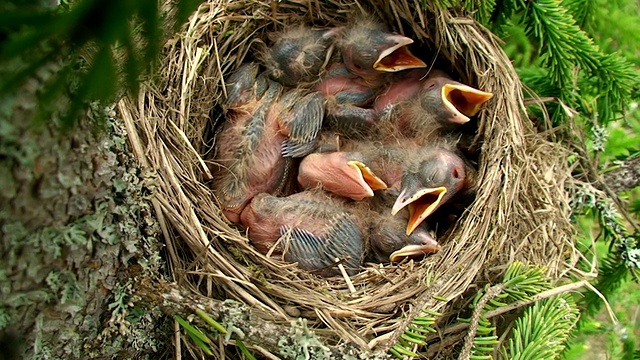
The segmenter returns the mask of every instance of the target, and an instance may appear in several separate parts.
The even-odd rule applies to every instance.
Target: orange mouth
[[[387,184],[381,179],[373,173],[370,168],[363,163],[362,162],[353,160],[348,162],[347,161],[347,165],[355,169],[358,177],[358,181],[367,192],[367,196],[373,196],[373,191],[378,190],[383,190],[387,189]]]
[[[414,42],[412,39],[400,36],[397,36],[397,44],[382,52],[377,60],[372,67],[376,70],[384,72],[396,72],[409,69],[418,68],[424,68],[428,66],[425,63],[410,52],[406,46]]]
[[[484,92],[466,85],[458,84],[445,84],[442,88],[442,97],[444,105],[454,114],[451,122],[462,124],[468,122],[470,117],[476,115],[479,111],[482,104],[491,99],[493,95],[492,93]]]
[[[406,235],[410,235],[428,216],[432,214],[439,205],[447,190],[445,187],[438,187],[436,188],[430,188],[422,189],[406,199],[404,197],[405,191],[402,192],[396,201],[392,209],[392,215],[394,215],[400,211],[403,207],[408,207],[410,216],[407,225]]]

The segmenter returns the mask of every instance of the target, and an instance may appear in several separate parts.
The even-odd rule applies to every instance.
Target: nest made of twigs
[[[374,1],[368,4],[348,0],[246,1],[211,0],[201,5],[182,32],[165,43],[159,78],[145,85],[137,97],[123,100],[118,108],[128,124],[131,143],[141,162],[157,171],[156,212],[168,244],[170,264],[179,283],[211,297],[236,299],[263,310],[270,321],[287,322],[298,316],[304,316],[329,345],[347,340],[363,347],[389,344],[423,308],[441,311],[447,307],[452,315],[465,301],[440,301],[432,297],[454,300],[475,284],[498,281],[507,265],[515,260],[546,265],[550,276],[557,279],[566,269],[565,261],[572,250],[568,200],[564,187],[570,176],[565,153],[560,147],[539,135],[526,115],[520,81],[494,35],[472,19],[411,0]],[[477,198],[458,222],[450,236],[439,240],[443,247],[439,253],[420,261],[409,261],[392,265],[372,265],[351,279],[356,292],[350,292],[344,279],[324,279],[278,260],[265,257],[250,245],[244,233],[225,221],[208,184],[211,178],[205,159],[211,148],[211,125],[220,115],[219,103],[224,97],[225,78],[242,63],[248,61],[260,43],[268,41],[267,34],[291,24],[307,24],[322,27],[343,25],[358,12],[376,16],[391,29],[414,39],[422,51],[415,54],[427,62],[443,64],[463,82],[495,94],[478,117],[477,143],[481,146]]]

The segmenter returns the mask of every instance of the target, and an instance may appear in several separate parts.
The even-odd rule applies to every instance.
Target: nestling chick
[[[362,225],[359,225],[360,220],[350,213],[341,202],[319,191],[305,191],[285,197],[276,197],[265,193],[256,195],[242,213],[241,222],[247,230],[250,241],[259,251],[265,254],[273,247],[279,244],[274,254],[283,254],[285,261],[298,262],[299,267],[306,270],[323,270],[320,275],[329,276],[338,274],[338,270],[330,267],[337,259],[344,260],[344,265],[352,274],[359,268],[364,255]]]
[[[343,28],[335,28],[319,30],[302,25],[292,27],[274,35],[274,44],[262,54],[262,61],[265,65],[268,73],[272,79],[288,86],[297,86],[303,83],[310,83],[316,81],[324,66],[328,61],[331,55],[331,48],[336,39],[340,34]]]
[[[452,145],[444,142],[424,146],[415,160],[408,163],[403,173],[400,192],[392,208],[392,214],[397,214],[402,208],[409,208],[409,219],[407,225],[407,235],[412,232],[429,216],[444,204],[449,202],[459,195],[474,189],[476,172],[461,156]]]
[[[393,217],[388,211],[388,206],[378,208],[365,202],[346,203],[331,197],[321,191],[305,191],[285,197],[277,197],[267,194],[257,194],[241,215],[242,223],[247,229],[250,242],[261,252],[266,254],[273,248],[273,254],[282,255],[287,262],[297,262],[299,267],[306,270],[316,271],[323,276],[339,275],[339,270],[335,268],[336,260],[340,260],[350,275],[356,273],[365,259],[382,262],[398,261],[406,257],[414,257],[436,252],[440,249],[432,233],[423,227],[408,235],[404,233],[405,223],[400,217]]]
[[[403,211],[393,216],[390,211],[397,194],[395,190],[384,190],[376,192],[376,196],[366,202],[355,203],[353,206],[362,208],[368,206],[367,212],[358,214],[369,220],[368,245],[367,260],[375,262],[398,262],[405,258],[420,257],[438,252],[440,248],[433,231],[428,228],[426,224],[422,224],[414,230],[411,234],[407,235],[405,230],[408,218],[408,211]]]
[[[453,199],[457,194],[469,191],[474,187],[475,170],[462,158],[455,148],[455,141],[449,138],[432,138],[430,143],[423,146],[408,139],[399,139],[397,144],[385,144],[363,141],[349,141],[343,147],[344,151],[329,153],[313,154],[304,159],[300,166],[298,177],[299,184],[304,188],[319,186],[333,194],[358,200],[372,196],[374,191],[386,188],[397,193],[397,198],[391,209],[391,214],[395,214],[405,207],[410,211],[406,229],[407,235],[411,234],[424,220],[443,204]]]
[[[213,188],[225,217],[233,223],[237,223],[243,209],[253,196],[259,193],[278,193],[288,182],[291,163],[290,158],[301,157],[310,152],[322,123],[324,108],[322,96],[316,92],[310,93],[303,90],[291,90],[284,93],[281,85],[266,78],[264,74],[257,75],[256,64],[249,64],[241,67],[229,79],[227,92],[229,97],[225,107],[227,120],[216,140],[215,166]]]
[[[375,122],[375,113],[371,108],[374,99],[382,86],[387,80],[388,73],[409,69],[426,67],[425,63],[410,53],[407,47],[414,40],[401,35],[389,33],[382,25],[371,20],[367,19],[356,21],[354,25],[346,28],[337,44],[338,51],[341,55],[340,60],[333,63],[316,88],[327,97],[327,119],[330,127],[350,136],[355,136],[366,132]]]
[[[398,81],[389,85],[384,92],[377,97],[374,106],[377,116],[392,122],[405,136],[418,137],[424,137],[434,132],[448,132],[467,122],[480,111],[481,106],[493,96],[491,93],[484,92],[453,80],[446,74],[439,70],[432,70],[427,76],[422,70],[414,70]]]

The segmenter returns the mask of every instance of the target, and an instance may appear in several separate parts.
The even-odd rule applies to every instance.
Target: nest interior
[[[136,98],[126,98],[119,103],[119,110],[126,124],[132,147],[142,164],[157,171],[156,212],[168,244],[170,265],[179,284],[210,297],[235,299],[260,309],[266,320],[287,323],[295,317],[306,317],[308,322],[327,343],[352,342],[365,348],[379,346],[395,331],[400,331],[422,309],[454,312],[464,301],[459,299],[472,285],[498,281],[509,263],[515,260],[546,265],[551,278],[559,278],[571,263],[572,251],[568,200],[564,188],[570,176],[563,150],[537,133],[524,109],[521,83],[494,35],[469,17],[411,0],[374,1],[367,3],[347,0],[245,1],[210,0],[202,5],[180,32],[165,44],[158,78],[146,83]],[[278,260],[263,256],[251,246],[242,231],[226,222],[209,187],[212,175],[205,162],[212,146],[211,127],[221,117],[219,103],[224,97],[225,78],[242,63],[252,60],[253,53],[269,39],[268,34],[296,23],[324,27],[343,25],[358,14],[368,14],[387,24],[388,28],[415,39],[415,55],[458,76],[461,81],[495,94],[479,115],[477,141],[481,150],[477,197],[448,236],[439,240],[443,247],[439,253],[419,261],[408,261],[392,265],[371,265],[351,279],[356,292],[351,292],[343,278],[323,279]],[[451,301],[434,300],[434,295]]]

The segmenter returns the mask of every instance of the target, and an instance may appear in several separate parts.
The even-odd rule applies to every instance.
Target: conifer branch
[[[494,309],[485,313],[484,316],[486,319],[490,319],[529,305],[541,300],[579,289],[587,285],[588,281],[585,280],[563,285],[540,293],[532,296],[527,300],[522,300],[513,302],[505,306]],[[445,336],[463,331],[469,327],[470,323],[459,323],[445,329],[439,336]],[[426,340],[431,340],[435,338],[435,336],[431,336]]]
[[[517,17],[526,27],[528,36],[532,37],[539,45],[539,65],[546,69],[544,77],[540,77],[536,87],[531,85],[524,76],[523,80],[541,95],[557,97],[564,103],[588,116],[595,114],[600,123],[607,123],[621,114],[631,99],[633,87],[638,81],[638,72],[630,62],[616,54],[604,54],[583,29],[578,25],[587,25],[593,13],[592,1],[587,1],[587,7],[583,1],[540,0],[534,2],[504,1],[496,19],[503,19],[498,23],[506,23],[508,19]],[[568,120],[568,115],[555,105],[550,105],[550,112],[555,123],[562,123]],[[589,106],[587,98],[593,98],[594,106]]]
[[[579,317],[579,313],[570,294],[564,294],[540,301],[525,310],[523,316],[517,319],[507,346],[502,348],[502,358],[516,360],[533,360],[554,359],[564,350],[566,342]]]
[[[601,182],[608,184],[612,191],[616,193],[619,193],[630,190],[636,187],[640,186],[640,156],[636,156],[625,159],[626,160],[618,164],[613,168],[608,169],[602,176],[604,180]]]
[[[482,314],[487,303],[501,293],[506,286],[502,283],[493,286],[489,288],[475,306],[469,325],[469,329],[461,352],[460,359],[463,360],[469,360],[475,344],[474,341],[478,332],[478,328],[481,318],[486,320],[486,316]]]

